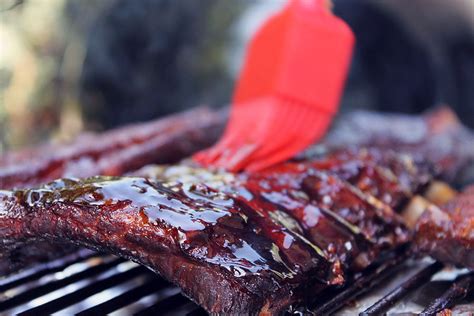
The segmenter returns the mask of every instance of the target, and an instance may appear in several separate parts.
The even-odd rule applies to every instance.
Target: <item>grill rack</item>
[[[13,314],[26,315],[43,315],[56,313],[60,315],[102,315],[112,313],[116,315],[186,315],[195,316],[206,315],[205,311],[181,294],[179,289],[146,268],[121,258],[96,253],[89,250],[80,250],[79,252],[34,267],[0,279],[0,314],[5,315]],[[337,292],[329,293],[304,312],[320,315],[334,314],[337,310],[344,315],[344,307],[365,294],[375,291],[382,285],[389,291],[368,307],[359,310],[360,315],[382,315],[398,304],[403,298],[426,285],[444,268],[442,264],[437,262],[426,264],[407,279],[398,282],[393,286],[386,286],[387,280],[393,279],[409,259],[408,252],[391,257],[378,267],[374,267],[355,278],[353,282]],[[467,297],[472,296],[474,291],[474,272],[457,271],[458,276],[449,282],[450,286],[427,305],[420,315],[433,315],[460,302]],[[345,313],[353,315],[353,310]]]

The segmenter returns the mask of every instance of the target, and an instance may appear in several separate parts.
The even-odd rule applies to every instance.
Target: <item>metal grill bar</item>
[[[207,313],[197,305],[193,302],[188,300],[187,304],[182,305],[175,310],[173,310],[170,314],[169,312],[169,316],[179,316],[183,315],[190,316],[194,315],[204,316],[208,316],[208,313]]]
[[[373,305],[360,314],[363,315],[381,315],[391,307],[412,291],[422,286],[430,281],[431,277],[442,269],[444,265],[438,262],[435,262],[422,270],[406,281],[397,287]]]
[[[59,289],[83,279],[91,277],[98,274],[106,271],[125,261],[125,259],[121,258],[117,258],[110,262],[106,263],[99,264],[88,269],[60,280],[53,281],[48,283],[31,289],[17,295],[13,297],[0,302],[0,311],[4,311],[14,307],[32,300],[41,296]]]
[[[139,316],[162,315],[169,313],[176,310],[181,306],[189,302],[189,300],[180,293],[178,293],[166,298],[149,307],[144,309],[136,314],[134,315]]]
[[[343,307],[345,304],[359,296],[366,293],[386,279],[398,269],[403,262],[407,260],[409,256],[408,252],[405,251],[400,255],[390,259],[385,263],[374,269],[370,269],[360,277],[355,279],[351,284],[339,293],[334,296],[328,301],[313,309],[313,312],[317,315],[326,315],[331,314]]]
[[[466,297],[469,292],[474,289],[474,273],[469,273],[458,278],[442,296],[436,299],[426,307],[420,315],[424,316],[431,315],[435,315],[439,312],[447,308],[451,307],[461,300]]]
[[[0,301],[0,311],[19,313],[23,316],[64,312],[82,315],[102,315],[114,312],[127,314],[132,311],[138,315],[178,315],[199,316],[208,315],[205,311],[182,295],[179,289],[144,267],[137,266],[121,258],[105,257],[90,251],[81,251],[75,254],[47,263],[0,280],[0,288],[7,297]],[[355,277],[353,282],[341,290],[329,292],[310,309],[317,314],[332,314],[350,301],[374,289],[392,276],[396,270],[400,269],[411,255],[402,248],[400,252],[394,253],[380,265],[372,267]],[[441,263],[433,263],[419,271],[407,280],[395,287],[391,292],[364,311],[361,315],[382,314],[401,300],[405,295],[430,281],[432,277],[444,267]],[[433,315],[458,303],[474,289],[474,272],[460,276],[445,293],[435,300],[423,311],[422,315]]]
[[[48,274],[58,272],[63,270],[71,265],[88,259],[98,255],[97,253],[87,249],[83,249],[78,252],[50,262],[42,264],[38,264],[34,267],[25,270],[0,280],[0,292],[3,292],[20,285],[28,282],[36,280]]]
[[[17,315],[28,316],[51,314],[83,300],[92,295],[136,277],[150,271],[140,265],[125,272],[117,274],[93,283],[78,290],[54,300],[19,314]]]
[[[119,309],[128,305],[144,297],[168,286],[172,286],[167,282],[158,278],[154,278],[148,282],[144,284],[134,288],[120,295],[98,305],[92,307],[81,312],[77,314],[78,316],[95,315],[103,315],[108,314]]]

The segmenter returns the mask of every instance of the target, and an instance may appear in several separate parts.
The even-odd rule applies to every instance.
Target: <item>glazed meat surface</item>
[[[140,168],[149,163],[171,163],[180,160],[197,151],[206,147],[215,142],[220,134],[226,119],[226,111],[216,112],[206,108],[200,108],[149,122],[127,126],[106,132],[100,135],[90,134],[83,135],[73,142],[66,145],[43,145],[36,148],[6,154],[0,158],[0,189],[18,188],[38,185],[62,177],[85,177],[97,175],[121,175],[126,172]],[[0,263],[0,276],[40,262],[44,262],[58,257],[75,250],[74,246],[61,243],[52,243],[48,241],[38,241],[37,243],[15,248],[8,256],[1,256]]]
[[[371,146],[387,150],[394,150],[410,154],[415,159],[428,161],[437,168],[438,174],[446,181],[461,185],[469,184],[474,182],[474,134],[461,123],[454,112],[449,107],[442,107],[420,116],[397,114],[368,112],[362,111],[346,114],[338,121],[327,137],[326,144],[331,147],[345,148],[355,146]]]
[[[180,119],[126,128],[97,137],[84,137],[68,147],[48,146],[3,157],[0,161],[0,188],[24,188],[64,176],[117,175],[132,171],[132,177],[118,178],[96,177],[83,180],[58,180],[40,188],[0,192],[0,271],[18,266],[26,254],[45,254],[62,251],[71,245],[80,245],[126,257],[149,267],[180,286],[186,294],[210,312],[255,313],[268,311],[279,312],[294,304],[304,303],[325,288],[342,284],[350,279],[352,273],[363,269],[410,240],[410,235],[397,213],[405,203],[429,184],[433,177],[441,176],[447,179],[457,179],[474,156],[472,134],[461,126],[449,113],[444,110],[422,117],[401,116],[392,127],[392,117],[370,113],[362,113],[342,120],[347,128],[338,128],[327,138],[322,155],[319,147],[298,159],[255,174],[231,174],[182,165],[173,167],[149,167],[133,172],[147,163],[173,161],[214,142],[225,123],[225,114],[183,114]],[[30,160],[44,153],[46,157],[32,164]]]
[[[68,242],[126,257],[147,266],[181,287],[184,293],[212,313],[237,313],[281,312],[293,304],[302,304],[326,287],[346,283],[352,272],[361,270],[408,241],[409,233],[392,206],[371,195],[371,186],[359,181],[374,164],[365,151],[350,154],[334,153],[340,161],[319,159],[311,161],[286,163],[260,173],[235,175],[188,167],[150,168],[140,171],[148,177],[109,178],[97,177],[84,180],[58,180],[36,190],[2,191],[0,199],[0,232],[2,240],[2,256],[32,241]],[[397,163],[400,170],[392,170],[398,157],[392,156],[377,160],[379,166],[386,171],[403,173],[414,189],[421,173],[401,158]],[[407,183],[395,183],[393,178],[384,179],[381,172],[380,184],[387,182],[381,196],[397,195]],[[358,168],[353,168],[353,156],[359,156]],[[384,165],[381,161],[392,162]],[[403,166],[410,167],[402,171]]]
[[[474,269],[474,187],[473,185],[443,207],[439,208],[432,206],[425,211],[418,220],[416,227],[416,233],[415,244],[418,250],[428,254],[441,261],[463,267]]]

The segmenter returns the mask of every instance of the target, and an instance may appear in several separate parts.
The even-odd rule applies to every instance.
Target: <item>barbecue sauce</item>
[[[400,167],[398,173],[408,174],[406,183],[400,183],[377,168],[393,169],[388,166],[375,164],[384,160],[373,157],[366,162],[361,158],[354,164],[354,155],[346,154],[332,160],[316,160],[285,163],[258,173],[233,175],[220,171],[212,171],[189,167],[158,168],[148,173],[148,177],[96,177],[80,180],[69,179],[57,180],[39,189],[16,191],[13,196],[30,211],[54,206],[54,213],[75,208],[93,214],[99,222],[116,222],[133,227],[138,235],[126,237],[139,241],[157,240],[157,247],[168,247],[177,255],[186,257],[191,261],[215,266],[236,278],[244,280],[245,285],[251,292],[254,277],[259,276],[271,283],[293,287],[299,291],[331,284],[342,284],[347,278],[347,272],[363,269],[378,259],[386,251],[404,243],[407,239],[406,229],[398,220],[390,204],[399,199],[399,194],[413,182],[408,171]],[[385,201],[378,197],[394,197]],[[367,178],[375,178],[371,183]]]

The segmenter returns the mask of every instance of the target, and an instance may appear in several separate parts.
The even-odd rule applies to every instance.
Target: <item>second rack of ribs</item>
[[[396,212],[410,196],[423,188],[430,179],[427,169],[404,157],[385,151],[363,149],[335,152],[324,158],[286,163],[259,173],[235,175],[183,166],[149,169],[141,172],[140,177],[96,177],[83,180],[58,180],[38,189],[10,191],[0,191],[0,218],[1,256],[8,256],[11,250],[35,241],[68,242],[122,256],[145,265],[181,287],[184,293],[210,312],[250,313],[279,312],[293,305],[305,303],[325,288],[345,284],[350,272],[359,271],[373,263],[385,253],[396,249],[410,239],[409,232]]]

